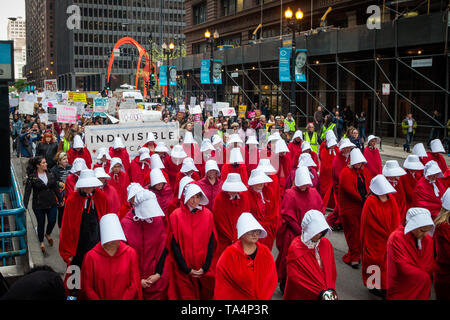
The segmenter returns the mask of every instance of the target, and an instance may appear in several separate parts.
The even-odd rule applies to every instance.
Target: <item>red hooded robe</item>
[[[421,160],[424,165],[428,162],[432,160],[436,161],[436,162],[443,173],[445,173],[447,169],[447,165],[445,159],[442,154],[438,153],[427,152],[427,157],[421,158]]]
[[[174,193],[174,197],[178,197],[179,190],[179,186],[180,182],[186,175],[186,174],[182,172],[178,172],[176,176],[175,186]],[[191,176],[191,178],[195,181],[199,181],[200,179],[200,177],[198,173],[194,171]]]
[[[303,141],[301,141],[298,144],[292,141],[288,144],[288,148],[290,152],[291,160],[291,171],[294,167],[295,169],[298,165],[299,158],[302,152],[302,148],[301,148]]]
[[[444,194],[446,190],[442,182],[438,178],[435,183],[439,190],[439,197],[435,196],[433,185],[423,176],[418,182],[415,188],[413,199],[413,207],[425,208],[429,210],[431,214],[433,221],[439,213],[442,206],[441,198]]]
[[[246,165],[243,163],[238,164],[238,166],[236,167],[229,163],[222,165],[221,176],[221,181],[224,183],[229,173],[238,173],[241,177],[242,182],[246,185],[248,184],[248,178]]]
[[[319,157],[321,165],[319,173],[319,192],[321,196],[328,208],[334,209],[335,205],[334,196],[332,193],[333,182],[332,171],[332,167],[334,158],[339,154],[339,150],[337,146],[333,146],[333,147],[329,149],[325,146],[320,148],[319,153]],[[325,196],[328,196],[328,200],[327,202]]]
[[[214,185],[211,185],[211,184],[206,176],[205,177],[200,180],[199,180],[197,184],[199,185],[209,201],[208,205],[206,205],[206,209],[207,207],[211,212],[213,209],[213,205],[216,197],[221,191],[222,185],[223,183],[218,176]]]
[[[85,161],[86,165],[88,169],[91,169],[92,165],[92,161],[91,156],[89,150],[85,147],[83,148],[81,152],[78,152],[73,149],[73,147],[71,147],[68,152],[67,154],[68,156],[68,161],[70,165],[72,165],[75,159],[78,158],[83,158]]]
[[[109,148],[109,153],[111,157],[112,158],[116,157],[121,159],[123,165],[126,172],[128,173],[130,168],[130,158],[126,148],[123,148],[115,149],[112,147]]]
[[[78,180],[78,178],[80,177],[73,173],[71,173],[67,178],[65,184],[65,199],[67,200],[71,194],[75,191],[75,186]]]
[[[165,215],[168,216],[169,206],[174,196],[173,197],[173,192],[169,184],[166,184],[162,190],[157,190],[153,188],[149,188],[150,191],[154,192],[157,198],[158,203]]]
[[[139,156],[138,156],[131,162],[130,167],[130,171],[129,173],[131,182],[139,183],[143,187],[145,187],[144,181],[145,177],[149,175],[151,170],[150,168],[150,164],[145,163],[142,169],[142,163]]]
[[[423,175],[423,171],[412,171],[404,169],[407,173],[406,175],[400,176],[400,182],[403,188],[404,188],[405,200],[405,212],[407,212],[413,205],[413,201],[414,191],[417,184],[417,183]],[[404,226],[405,222],[405,217],[402,217],[402,223]]]
[[[171,186],[173,191],[175,189],[176,183],[176,177],[178,172],[180,172],[182,166],[182,162],[178,165],[174,164],[170,156],[167,155],[163,162],[164,166],[169,178],[168,182]]]
[[[348,166],[350,158],[346,158],[343,154],[339,152],[333,160],[332,167],[332,176],[333,186],[332,192],[335,193],[329,197],[334,197],[335,203],[336,205],[332,213],[327,216],[327,223],[332,227],[336,225],[342,223],[339,214],[339,208],[338,204],[339,194],[339,177],[342,170],[343,169]]]
[[[435,280],[434,285],[437,300],[450,300],[450,224],[447,222],[443,222],[438,224],[433,235],[434,244],[436,255],[436,267],[434,277]]]
[[[382,162],[378,147],[373,149],[367,146],[363,149],[363,154],[367,161],[366,167],[371,175],[373,177],[374,177],[379,174],[382,174]]]
[[[271,158],[271,162],[272,166],[277,170],[276,176],[277,175],[279,183],[280,193],[281,199],[283,199],[285,192],[286,189],[289,189],[289,186],[287,184],[287,180],[291,170],[290,171],[291,165],[291,159],[289,153],[287,153],[283,156],[280,156],[274,153]]]
[[[247,176],[251,176],[251,171],[257,168],[259,163],[260,158],[259,153],[257,146],[253,146],[251,150],[248,145],[245,148],[245,163],[247,171]]]
[[[113,172],[110,173],[111,179],[108,183],[113,187],[115,188],[119,196],[121,205],[127,202],[127,188],[130,184],[130,181],[127,173],[122,171],[121,170],[118,174],[114,174]]]
[[[121,205],[121,201],[118,193],[115,188],[111,185],[109,181],[108,181],[106,185],[101,189],[105,194],[107,198],[109,206],[110,212],[108,213],[118,213],[120,209]]]

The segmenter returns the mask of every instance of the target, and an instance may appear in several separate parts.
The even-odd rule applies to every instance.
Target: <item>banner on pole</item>
[[[306,82],[306,70],[307,54],[307,50],[305,49],[297,49],[296,51],[295,64],[295,81],[298,82]]]
[[[210,60],[204,59],[201,61],[200,76],[201,84],[210,84]]]
[[[167,86],[167,66],[160,66],[159,69],[159,85],[162,86]]]
[[[177,84],[177,78],[176,80],[177,74],[177,70],[175,66],[170,66],[169,69],[169,85],[172,86],[176,86]]]
[[[213,74],[212,72],[213,78],[213,84],[216,84],[221,85],[222,83],[222,60],[214,60],[213,65]]]
[[[289,82],[291,81],[290,68],[290,60],[292,48],[280,48],[279,51],[279,81],[282,82]]]

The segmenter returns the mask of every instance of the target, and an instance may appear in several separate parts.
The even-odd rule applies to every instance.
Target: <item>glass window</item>
[[[195,6],[194,5],[192,9],[193,13],[193,23],[194,25],[199,24],[206,22],[206,1]]]

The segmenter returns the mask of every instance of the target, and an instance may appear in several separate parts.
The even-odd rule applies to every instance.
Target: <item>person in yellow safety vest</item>
[[[317,154],[318,154],[318,150],[319,144],[317,133],[314,130],[314,124],[312,123],[308,123],[306,129],[304,140],[309,142],[311,146],[311,149]]]
[[[326,132],[330,130],[333,130],[336,136],[336,124],[332,122],[332,119],[330,115],[326,115],[324,119],[324,121],[323,125],[321,129],[320,139],[323,141],[326,139]]]
[[[292,118],[292,113],[288,113],[288,114],[285,120],[284,121],[284,131],[289,141],[291,138],[296,130],[296,123],[293,117]]]

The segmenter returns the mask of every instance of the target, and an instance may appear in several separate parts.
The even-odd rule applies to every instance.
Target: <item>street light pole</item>
[[[213,82],[214,62],[214,49],[216,41],[219,37],[219,33],[216,29],[214,33],[211,38],[211,34],[208,29],[204,34],[206,39],[208,39],[208,42],[210,46],[210,93],[209,95],[212,100],[213,96]],[[217,100],[217,90],[215,90],[215,103]]]

